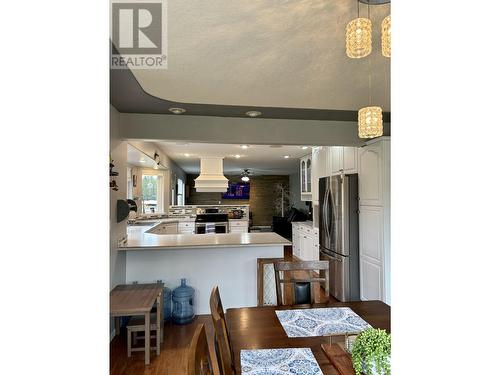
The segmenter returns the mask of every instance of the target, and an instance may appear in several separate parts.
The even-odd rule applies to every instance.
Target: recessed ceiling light
[[[284,155],[285,160],[286,159],[288,159],[292,156],[288,155]]]
[[[301,149],[304,150],[308,149],[310,147],[306,146],[301,146]]]
[[[189,157],[191,155],[189,153],[185,153],[184,155],[185,157]]]
[[[247,145],[241,145],[240,147],[243,149],[247,149],[251,146]]]
[[[146,161],[142,159],[138,161],[141,163],[145,163]]]
[[[245,113],[248,116],[254,118],[262,115],[262,112],[256,111],[249,111]]]
[[[182,108],[169,108],[169,111],[175,114],[182,114],[186,112],[186,110]]]
[[[238,154],[237,154],[233,156],[236,158],[240,158],[242,156]]]

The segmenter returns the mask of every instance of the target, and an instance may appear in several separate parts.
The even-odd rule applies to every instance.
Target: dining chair
[[[315,285],[319,285],[323,284],[326,296],[329,296],[329,261],[311,261],[283,262],[279,261],[274,263],[276,291],[277,299],[277,306],[284,305],[285,284],[293,284],[293,289],[291,295],[292,305],[311,304],[315,304]],[[292,273],[291,277],[287,277],[286,273]]]
[[[215,343],[215,350],[219,368],[220,375],[231,375],[235,374],[234,357],[230,341],[230,338],[225,317],[224,311],[220,297],[218,286],[214,286],[212,290],[210,298],[210,307],[215,333],[214,337]]]
[[[188,364],[187,366],[188,370],[187,375],[214,375],[213,366],[210,357],[209,350],[205,328],[204,324],[197,325],[197,327],[193,337],[191,341],[188,353]]]

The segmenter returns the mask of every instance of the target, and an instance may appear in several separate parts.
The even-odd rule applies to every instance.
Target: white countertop
[[[292,222],[292,225],[300,225],[310,227],[312,229],[317,228],[313,226],[313,221],[298,221],[296,222]]]
[[[191,248],[237,247],[261,246],[291,245],[291,242],[275,233],[271,232],[261,233],[238,233],[216,234],[181,234],[159,235],[151,234],[145,232],[151,227],[147,226],[129,226],[127,229],[127,242],[117,249],[120,250],[141,250]]]

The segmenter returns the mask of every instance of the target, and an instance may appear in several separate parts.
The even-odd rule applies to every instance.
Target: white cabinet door
[[[343,147],[343,151],[342,149],[343,154],[342,158],[343,162],[343,167],[342,167],[345,173],[357,173],[357,167],[358,151],[357,147]]]
[[[312,156],[308,155],[301,158],[300,163],[300,167],[301,189],[301,201],[312,201]]]
[[[364,206],[360,206],[359,220],[360,236],[359,253],[360,251],[360,292],[362,300],[384,300],[384,258],[384,254],[383,207]]]
[[[383,296],[382,292],[383,280],[382,281],[383,271],[381,265],[370,262],[363,258],[360,258],[360,271],[361,269],[360,278],[361,287],[360,294],[360,299],[363,301],[374,300],[378,300],[383,301]]]
[[[364,205],[383,206],[382,167],[382,154],[381,143],[377,143],[360,148],[359,153],[359,172],[359,189],[360,205]]]
[[[312,180],[311,184],[312,188],[312,198],[313,204],[319,204],[319,191],[320,161],[320,149],[318,148],[314,148],[312,152]]]
[[[330,175],[331,175],[339,173],[342,168],[343,170],[343,147],[339,146],[332,146],[334,147],[330,147]]]
[[[303,260],[310,261],[314,260],[314,256],[313,245],[314,247],[313,240],[313,236],[309,234],[304,236],[304,243],[305,253],[303,257]]]
[[[303,157],[300,161],[300,174],[301,188],[301,192],[302,194],[306,192],[306,161]]]
[[[298,229],[299,228],[295,225],[292,225],[292,242],[293,254],[295,257],[299,257],[300,255],[300,235]]]

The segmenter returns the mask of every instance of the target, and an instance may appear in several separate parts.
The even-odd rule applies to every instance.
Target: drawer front
[[[247,231],[248,231],[246,227],[233,227],[231,228],[230,229],[230,233],[247,233]]]
[[[248,226],[248,222],[246,221],[231,221],[230,223],[230,227],[246,227]]]

